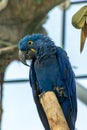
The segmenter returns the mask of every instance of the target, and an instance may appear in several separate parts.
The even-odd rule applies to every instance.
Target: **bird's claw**
[[[58,88],[60,87],[55,87],[55,90],[58,92],[59,96],[67,97],[67,96],[64,91],[64,88],[62,87]]]
[[[45,91],[42,92],[38,95],[40,99],[45,93]]]

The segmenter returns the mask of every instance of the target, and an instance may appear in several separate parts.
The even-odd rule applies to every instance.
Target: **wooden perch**
[[[40,99],[40,101],[42,105],[47,116],[47,117],[51,130],[70,130],[64,116],[58,101],[58,99],[57,99],[55,94],[53,93],[55,92],[46,92],[45,95],[44,93]]]

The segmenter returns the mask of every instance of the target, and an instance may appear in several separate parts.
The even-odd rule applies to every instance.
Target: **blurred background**
[[[32,13],[32,15],[36,15],[38,20],[35,21],[36,17],[33,18],[34,22],[30,21],[34,24],[28,23],[27,25],[27,22],[23,18],[28,16],[29,10],[30,9],[31,11],[31,8],[27,8],[27,12],[23,13],[21,8],[18,8],[18,14],[15,8],[16,9],[10,1],[11,0],[8,0],[8,2],[7,7],[4,7],[0,13],[1,16],[4,16],[0,21],[1,25],[0,28],[2,28],[6,24],[5,30],[3,34],[6,36],[4,40],[3,39],[4,35],[0,34],[0,44],[1,46],[1,41],[4,41],[2,46],[0,48],[0,78],[1,84],[0,89],[1,95],[0,99],[1,103],[2,114],[0,115],[1,119],[1,130],[19,130],[17,129],[25,130],[23,129],[30,130],[28,129],[35,130],[44,130],[43,126],[39,118],[33,99],[32,95],[32,91],[28,80],[29,74],[29,67],[25,66],[19,61],[18,54],[17,44],[19,39],[26,34],[36,33],[40,32],[46,34],[54,41],[57,46],[63,47],[66,51],[68,55],[74,72],[76,77],[77,88],[78,104],[78,114],[76,124],[76,129],[79,130],[86,130],[87,124],[86,125],[87,119],[87,66],[87,40],[85,41],[85,45],[83,50],[81,54],[80,51],[80,47],[81,29],[76,29],[72,24],[72,17],[79,9],[85,5],[87,5],[87,2],[82,0],[70,0],[66,9],[61,8],[61,2],[65,3],[65,0],[60,0],[59,3],[55,3],[50,8],[49,6],[49,10],[43,11],[43,18],[39,15],[39,10],[35,13],[37,14]],[[10,12],[13,6],[13,11],[14,9],[16,13],[14,13],[9,23],[12,27],[10,31],[12,32],[8,31],[9,27],[8,28],[5,20],[7,20],[11,18],[6,16],[5,14],[5,9],[9,10],[10,7]],[[38,1],[34,2],[34,3],[37,7],[41,8],[41,6],[46,6],[43,1],[36,0]],[[16,24],[20,24],[21,22],[21,26],[19,25],[18,27],[19,31],[18,33],[16,29]],[[25,28],[26,32],[21,32],[24,28],[28,27],[29,28],[31,26],[30,30],[26,29]],[[23,4],[23,2],[27,2],[28,0],[22,1],[24,0],[20,0],[21,4]],[[20,12],[25,15],[22,19],[22,17],[19,12]],[[15,24],[12,26],[14,20],[14,16],[15,18]],[[17,36],[13,37],[11,33],[12,33]],[[8,35],[7,37],[5,33],[9,33],[9,36]],[[3,25],[1,21],[1,20],[4,20]],[[38,26],[42,28],[39,30]],[[8,42],[9,46],[6,46]],[[25,6],[22,8],[25,9]],[[40,19],[38,19],[39,17],[40,16]],[[28,20],[29,22],[29,17]],[[12,45],[10,44],[13,43]]]

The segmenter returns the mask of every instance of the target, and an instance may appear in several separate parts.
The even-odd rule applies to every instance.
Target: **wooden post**
[[[64,116],[60,106],[57,98],[56,97],[55,93],[50,91],[51,92],[46,92],[45,95],[44,93],[40,99],[40,101],[42,105],[47,116],[47,117],[50,127],[51,130],[70,130]]]

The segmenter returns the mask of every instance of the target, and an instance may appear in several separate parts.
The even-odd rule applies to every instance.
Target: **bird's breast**
[[[61,77],[59,67],[58,60],[57,60],[55,55],[54,55],[50,57],[49,58],[42,62],[40,62],[37,60],[36,60],[34,65],[36,74],[36,76],[39,86],[40,89],[44,89],[42,90],[44,91],[52,90],[53,87],[58,85],[59,83],[59,85],[62,84],[61,79]]]

